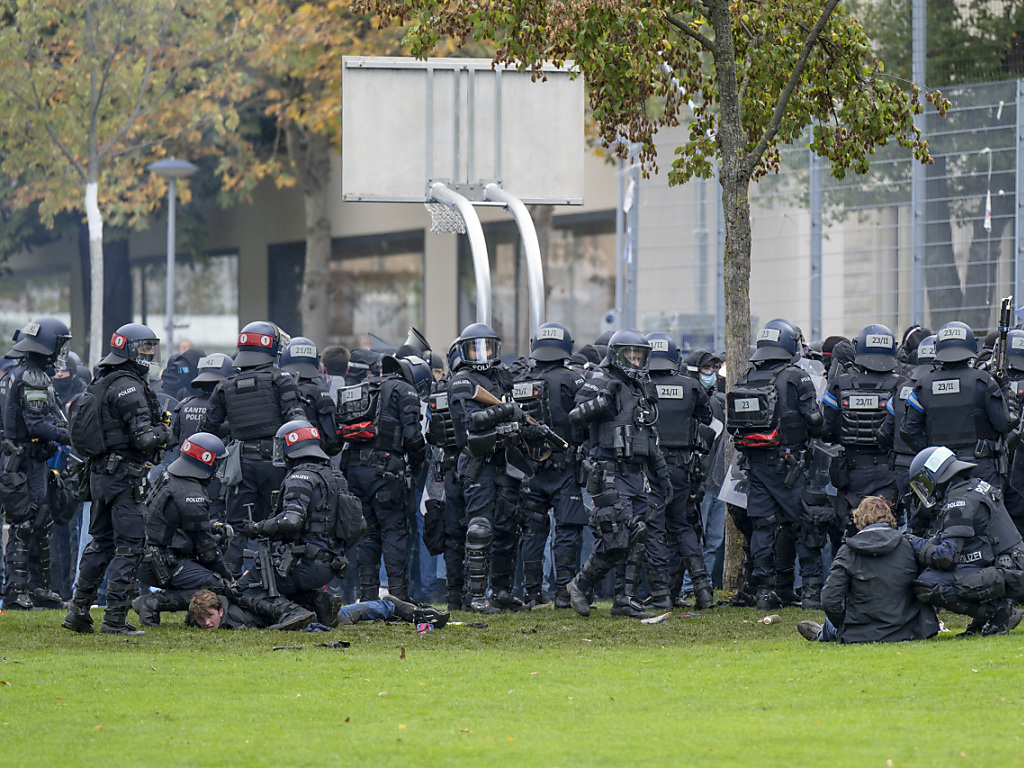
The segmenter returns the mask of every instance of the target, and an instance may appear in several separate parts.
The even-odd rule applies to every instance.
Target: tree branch
[[[692,29],[687,25],[674,18],[673,16],[666,14],[665,18],[667,22],[684,36],[689,38],[695,41],[704,48],[713,54],[717,53],[717,48],[714,42],[709,38],[697,31]]]
[[[827,24],[840,0],[828,0],[819,19],[804,42],[800,54],[787,83],[779,97],[771,119],[763,135],[749,156],[751,167],[755,166],[769,144],[777,134],[790,99],[802,76],[809,56],[822,31]]]

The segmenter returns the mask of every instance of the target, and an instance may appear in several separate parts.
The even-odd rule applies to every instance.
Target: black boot
[[[83,587],[81,580],[78,581],[67,613],[61,626],[66,629],[84,634],[92,634],[94,630],[94,623],[90,613],[90,609],[95,598],[97,590]]]
[[[589,581],[581,571],[567,586],[567,590],[570,600],[570,607],[578,614],[585,617],[589,616],[591,612],[589,595],[592,594],[593,588]]]
[[[758,588],[755,599],[755,603],[758,610],[765,610],[776,609],[782,607],[782,602],[771,585],[763,585]]]
[[[651,596],[647,602],[647,606],[654,610],[665,611],[671,610],[674,606],[671,590],[668,580],[668,573],[665,571],[654,570],[648,569],[648,580],[651,592]]]
[[[695,605],[696,609],[709,609],[714,607],[713,589],[709,579],[703,557],[687,558],[686,564],[690,574],[694,593]]]
[[[624,617],[636,619],[643,619],[652,618],[656,615],[647,611],[635,598],[623,593],[614,595],[613,605],[609,614],[614,617]]]
[[[242,607],[262,617],[270,623],[269,629],[276,630],[301,630],[307,626],[316,619],[316,613],[282,596],[273,598],[259,591],[248,590],[237,596],[236,602]]]
[[[820,577],[808,577],[803,581],[801,597],[802,596],[801,606],[803,610],[814,610],[819,611],[823,609],[821,598],[821,594],[824,580]]]
[[[388,573],[388,585],[387,592],[401,600],[407,601],[409,599],[408,594],[408,578],[405,576],[393,576]]]
[[[345,601],[340,597],[334,595],[325,589],[315,589],[305,594],[302,605],[315,613],[317,622],[330,628],[336,627],[339,622],[338,612],[345,605]]]
[[[146,633],[138,629],[127,620],[127,612],[131,604],[132,598],[133,585],[127,582],[108,582],[107,591],[107,604],[100,630],[100,634],[121,634],[131,636],[138,636]]]
[[[378,570],[374,569],[360,569],[360,592],[359,601],[363,602],[380,599]]]
[[[69,606],[62,600],[60,595],[53,591],[47,588],[38,587],[30,590],[29,596],[32,603],[35,607],[45,609],[63,609]]]
[[[24,523],[16,525],[11,525],[9,532],[10,540],[8,550],[8,570],[9,578],[3,603],[3,608],[8,611],[32,610],[34,605],[29,593],[29,549],[32,533],[30,527]]]
[[[655,614],[645,611],[638,599],[638,591],[640,575],[640,569],[639,565],[643,555],[643,544],[636,544],[630,550],[625,564],[621,589],[616,584],[616,590],[610,615],[614,617],[625,617],[639,619],[653,618]]]
[[[987,621],[981,631],[982,636],[1002,635],[1006,634],[1020,624],[1024,611],[1017,609],[1013,600],[1008,598],[996,602],[994,606],[989,608],[986,612]]]
[[[433,624],[436,629],[444,626],[450,617],[449,611],[438,611],[430,606],[418,606],[408,602],[399,600],[388,594],[384,599],[390,601],[395,607],[395,616],[404,621],[416,624],[424,623]]]
[[[142,626],[151,627],[160,627],[160,612],[173,612],[187,610],[192,592],[178,590],[148,593],[137,597],[132,603],[133,608],[139,616],[139,622]]]

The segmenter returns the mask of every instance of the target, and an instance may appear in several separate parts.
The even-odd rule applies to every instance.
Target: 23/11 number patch
[[[960,382],[957,378],[950,380],[938,380],[932,382],[932,394],[937,395],[956,394],[960,393]]]
[[[878,410],[879,406],[879,395],[850,395],[848,405],[851,410]]]

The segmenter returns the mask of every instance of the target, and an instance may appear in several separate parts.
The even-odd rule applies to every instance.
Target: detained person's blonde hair
[[[855,527],[860,530],[869,525],[883,523],[895,528],[897,524],[890,508],[888,500],[879,496],[868,496],[863,499],[856,509],[851,513]]]

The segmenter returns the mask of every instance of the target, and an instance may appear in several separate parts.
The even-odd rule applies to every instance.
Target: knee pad
[[[486,549],[491,543],[493,536],[493,532],[491,523],[487,518],[481,517],[474,517],[469,522],[466,533],[466,545],[467,549]]]
[[[956,575],[953,587],[956,593],[962,599],[979,602],[986,602],[1002,598],[1005,594],[1005,581],[1000,569],[989,567],[973,571],[966,576]]]

